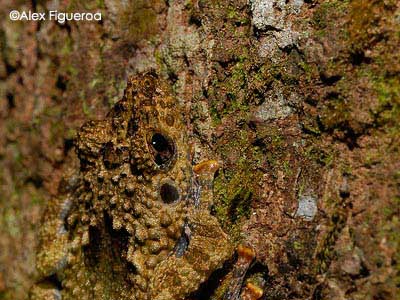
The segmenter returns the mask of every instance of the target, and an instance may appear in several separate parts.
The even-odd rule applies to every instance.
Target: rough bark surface
[[[223,0],[31,1],[0,1],[0,299],[25,299],[36,277],[35,264],[36,237],[43,209],[50,198],[56,194],[63,173],[76,159],[74,144],[78,128],[88,119],[101,119],[121,97],[129,76],[153,69],[169,81],[175,96],[190,112],[190,125],[196,141],[195,161],[212,156],[224,163],[214,181],[214,213],[221,225],[236,243],[247,243],[255,249],[258,262],[246,279],[265,282],[264,299],[399,299],[400,271],[400,208],[400,132],[400,3],[395,0],[310,1],[296,0]],[[69,22],[62,24],[52,21],[10,21],[8,14],[11,9],[38,11],[102,11],[102,22]],[[200,295],[200,299],[221,299],[224,290],[221,286],[213,293]]]

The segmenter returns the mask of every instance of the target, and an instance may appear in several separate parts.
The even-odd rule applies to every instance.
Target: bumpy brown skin
[[[147,73],[129,80],[123,99],[117,103],[105,120],[88,122],[80,130],[76,144],[77,152],[80,162],[80,169],[68,176],[60,190],[60,197],[51,201],[45,214],[41,234],[41,244],[37,258],[37,267],[41,277],[38,284],[31,290],[31,299],[56,299],[61,295],[63,299],[100,299],[175,300],[184,299],[189,295],[232,255],[232,248],[226,235],[208,209],[213,200],[210,185],[216,162],[212,162],[209,167],[201,166],[194,175],[189,152],[189,137],[183,114],[175,98],[171,97],[169,86],[154,73]],[[178,251],[175,245],[182,242],[184,246]],[[190,243],[185,247],[185,239],[181,239],[183,234]]]

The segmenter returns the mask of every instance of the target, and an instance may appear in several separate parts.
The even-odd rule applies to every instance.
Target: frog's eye
[[[154,133],[151,137],[150,141],[149,142],[152,154],[153,154],[155,163],[160,166],[164,166],[168,163],[174,158],[175,152],[176,152],[175,145],[172,140],[168,137],[160,133]]]

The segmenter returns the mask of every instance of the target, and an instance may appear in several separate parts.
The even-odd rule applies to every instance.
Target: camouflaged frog
[[[232,246],[216,219],[209,211],[212,201],[212,181],[219,164],[215,161],[207,161],[195,166],[191,164],[188,130],[180,106],[170,92],[170,87],[153,72],[129,80],[122,100],[117,103],[104,120],[90,121],[81,127],[77,137],[76,149],[80,162],[79,170],[71,173],[60,187],[60,196],[51,200],[44,215],[37,258],[37,268],[41,278],[31,290],[31,300],[72,299],[105,299],[172,300],[187,299],[217,269],[234,254]]]

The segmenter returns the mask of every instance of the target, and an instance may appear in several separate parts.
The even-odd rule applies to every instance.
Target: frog
[[[36,258],[37,280],[30,293],[30,300],[108,299],[153,300],[188,300],[210,276],[234,255],[235,247],[215,216],[211,212],[213,201],[213,177],[221,165],[220,161],[210,158],[194,165],[188,120],[183,106],[173,94],[171,85],[154,70],[129,78],[122,99],[116,103],[104,119],[87,121],[78,131],[74,146],[79,163],[66,172],[58,190],[58,195],[50,200],[43,215]]]

